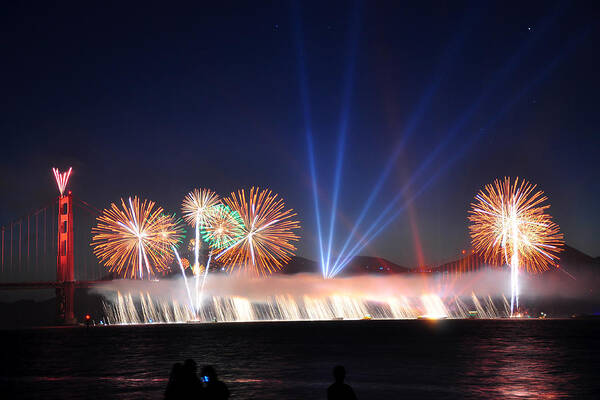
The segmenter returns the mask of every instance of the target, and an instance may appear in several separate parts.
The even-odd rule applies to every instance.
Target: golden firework
[[[296,249],[292,243],[300,238],[293,231],[301,227],[299,223],[292,218],[297,215],[290,209],[286,210],[284,201],[269,190],[262,190],[252,187],[249,192],[242,190],[233,193],[224,201],[232,211],[237,212],[243,223],[238,227],[241,231],[241,237],[215,257],[226,264],[228,270],[236,268],[260,275],[266,275],[281,269],[291,259]]]
[[[104,265],[124,278],[138,279],[153,277],[158,272],[166,271],[172,260],[172,246],[177,245],[183,236],[181,224],[175,217],[164,214],[164,210],[160,207],[155,207],[155,203],[147,200],[141,201],[136,197],[129,197],[127,202],[121,198],[121,208],[114,203],[97,218],[97,224],[92,230],[92,245],[94,253]]]
[[[212,211],[213,207],[219,204],[219,198],[216,193],[208,189],[194,189],[193,191],[187,194],[182,203],[182,210],[185,221],[189,223],[192,226],[201,226],[207,223]]]
[[[474,249],[489,262],[499,265],[504,264],[514,264],[513,260],[517,260],[517,266],[530,272],[540,272],[549,269],[549,265],[555,265],[563,245],[563,236],[560,232],[559,227],[546,212],[550,205],[546,204],[547,198],[542,191],[536,191],[536,186],[524,180],[515,179],[513,183],[508,177],[503,180],[496,180],[491,184],[486,185],[484,189],[478,193],[471,207],[469,218],[471,222],[470,232]]]
[[[190,266],[189,260],[186,258],[182,258],[181,260],[181,264],[184,269],[188,269]]]

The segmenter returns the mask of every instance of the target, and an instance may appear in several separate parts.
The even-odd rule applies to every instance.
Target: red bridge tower
[[[53,171],[58,187],[60,194],[58,203],[59,207],[58,218],[57,268],[57,281],[58,285],[56,289],[57,309],[58,322],[65,324],[75,324],[76,320],[74,314],[74,293],[75,289],[74,268],[74,256],[73,211],[73,200],[71,190],[65,194],[65,190],[72,171],[72,167],[66,172],[60,173],[55,167]]]

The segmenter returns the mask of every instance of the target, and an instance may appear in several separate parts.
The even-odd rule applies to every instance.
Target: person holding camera
[[[217,374],[213,366],[208,365],[203,367],[201,371],[201,375],[200,379],[203,385],[202,398],[212,400],[225,400],[229,398],[230,394],[226,384],[218,379]]]

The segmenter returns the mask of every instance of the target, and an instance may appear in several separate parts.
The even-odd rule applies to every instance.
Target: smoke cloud
[[[382,276],[366,275],[325,279],[319,274],[274,275],[267,277],[253,277],[236,274],[212,274],[208,276],[203,294],[207,296],[228,297],[243,297],[253,302],[262,302],[273,296],[286,295],[299,298],[303,296],[318,297],[336,295],[358,297],[375,300],[401,296],[410,297],[418,297],[428,294],[435,294],[441,298],[471,296],[472,292],[479,296],[491,296],[492,298],[510,295],[510,278],[508,269],[488,269],[449,278],[436,274],[403,274]],[[521,274],[520,285],[520,293],[522,297],[535,298],[576,298],[589,295],[589,291],[583,287],[590,280],[580,276],[576,280],[572,277],[555,273],[533,275]],[[173,298],[181,302],[187,301],[187,293],[183,278],[155,281],[142,281],[118,280],[99,285],[92,290],[108,298],[119,292],[124,293],[148,292],[153,296]],[[187,277],[191,291],[194,287],[194,277]]]

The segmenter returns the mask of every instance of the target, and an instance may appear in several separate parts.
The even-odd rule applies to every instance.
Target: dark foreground
[[[578,320],[414,321],[353,321],[140,326],[129,327],[67,328],[0,331],[2,362],[0,369],[1,398],[104,398],[162,398],[172,363],[193,357],[199,365],[214,364],[236,399],[324,399],[327,386],[331,383],[331,367],[343,363],[348,371],[347,382],[354,387],[359,399],[434,398],[593,398],[600,393],[600,353],[598,344],[600,321]]]

